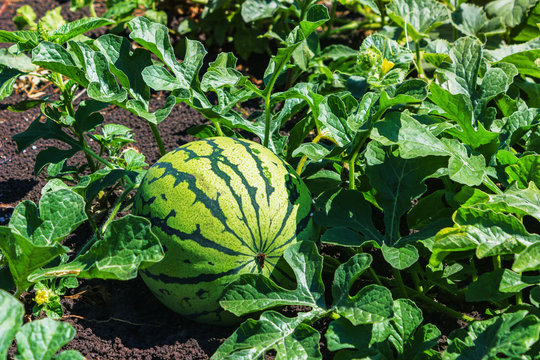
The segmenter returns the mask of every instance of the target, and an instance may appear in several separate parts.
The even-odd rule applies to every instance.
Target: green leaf
[[[477,281],[470,284],[467,290],[466,296],[466,300],[471,302],[480,301],[499,301],[510,297],[514,294],[519,292],[528,287],[532,286],[534,283],[529,282],[519,274],[507,269],[497,269],[497,270],[480,275]]]
[[[477,36],[480,34],[491,35],[504,32],[505,28],[500,18],[496,18],[489,20],[482,8],[473,4],[466,3],[462,3],[455,11],[451,13],[451,21],[456,28],[466,35]]]
[[[184,60],[181,64],[176,60],[173,48],[170,42],[167,27],[161,24],[153,23],[149,20],[143,17],[136,17],[127,24],[131,28],[130,38],[149,50],[161,60],[173,73],[179,86],[178,89],[185,93],[189,93],[192,85],[197,81],[196,77],[200,68],[201,68],[203,59],[206,54],[204,47],[200,42],[186,39],[186,52]],[[143,73],[143,78],[148,79]]]
[[[367,147],[365,155],[367,166],[365,172],[369,179],[372,188],[371,192],[384,212],[385,234],[385,243],[390,246],[394,245],[400,237],[399,230],[400,219],[412,206],[412,201],[418,198],[427,190],[427,186],[422,182],[446,165],[444,159],[439,157],[430,157],[406,159],[394,156],[384,148],[375,142],[370,142]]]
[[[119,86],[114,76],[109,69],[109,64],[106,57],[102,53],[95,51],[89,46],[82,42],[70,41],[69,45],[77,57],[85,72],[86,77],[88,81],[87,90],[88,96],[99,101],[106,102],[123,102],[127,96],[127,92]]]
[[[518,272],[533,271],[540,269],[540,242],[537,238],[537,241],[531,244],[524,250],[516,256],[515,260],[512,266],[513,270]]]
[[[504,25],[510,27],[514,27],[522,22],[523,18],[530,8],[536,4],[536,0],[495,0],[490,2],[486,6],[486,10],[488,14],[492,17],[499,17],[503,21]]]
[[[347,122],[348,117],[345,103],[337,96],[332,94],[325,98],[319,105],[319,115],[317,119],[320,123],[320,131],[323,135],[334,139],[339,146],[343,147],[351,143],[354,138],[354,134],[349,129]]]
[[[38,244],[49,244],[59,241],[68,235],[87,219],[86,214],[84,210],[85,204],[84,200],[81,196],[70,189],[60,189],[60,190],[48,192],[43,195],[39,203],[39,211],[33,202],[29,201],[24,201],[17,205],[10,220],[9,227],[19,234],[27,238],[31,238],[33,243]]]
[[[371,138],[385,145],[391,145],[398,144],[401,158],[406,159],[429,156],[450,156],[448,164],[449,177],[454,181],[471,186],[476,186],[487,180],[487,171],[484,156],[471,154],[463,144],[454,139],[446,139],[444,138],[440,140],[415,119],[409,115],[405,113],[392,112],[386,116],[385,121],[377,122],[371,134]]]
[[[381,113],[393,106],[397,105],[422,102],[428,95],[426,87],[427,87],[427,83],[422,80],[416,79],[409,79],[399,84],[388,86],[381,93],[379,106],[380,106],[379,112]]]
[[[4,65],[0,65],[0,101],[7,97],[11,95],[15,82],[18,77],[24,73],[16,69],[11,68]]]
[[[325,334],[327,341],[328,350],[337,351],[343,349],[351,349],[355,348],[361,351],[366,351],[369,347],[372,335],[372,324],[368,324],[355,326],[345,318],[342,317],[331,322],[328,329]]]
[[[515,186],[510,187],[502,194],[490,195],[476,189],[462,206],[473,207],[486,210],[488,209],[500,212],[510,212],[521,216],[530,215],[540,220],[540,190],[531,182],[528,188],[524,189],[520,189]]]
[[[93,131],[99,125],[103,122],[104,118],[99,112],[101,110],[107,107],[109,104],[101,102],[94,100],[90,99],[88,100],[84,100],[80,102],[75,113],[75,117],[76,121],[74,125],[75,129],[80,133]]]
[[[428,37],[430,31],[440,25],[448,21],[448,9],[441,3],[431,0],[393,0],[387,7],[388,14],[391,19],[402,28],[416,41],[424,37]]]
[[[16,16],[13,17],[13,22],[17,28],[17,29],[21,30],[28,27],[34,29],[38,26],[35,21],[37,17],[35,12],[30,5],[23,5],[16,10]]]
[[[13,31],[13,32],[2,30],[0,30],[0,43],[16,43],[20,51],[31,50],[36,46],[37,46],[40,41],[39,33],[37,31],[29,30]]]
[[[321,279],[322,265],[322,258],[319,254],[313,242],[300,242],[287,247],[283,255],[295,274],[297,285],[296,290],[287,290],[277,285],[271,280],[265,277],[253,274],[244,274],[237,280],[228,286],[220,302],[222,307],[238,316],[283,305],[294,305],[309,306],[315,308],[324,308],[324,286]]]
[[[30,57],[23,53],[12,53],[7,49],[0,49],[0,64],[8,67],[9,68],[16,69],[20,71],[25,72],[33,71],[37,68],[32,64]]]
[[[28,289],[31,284],[27,279],[28,275],[33,271],[45,265],[58,256],[65,253],[69,250],[58,243],[48,244],[35,244],[32,240],[20,235],[13,230],[4,226],[0,226],[0,249],[7,259],[11,275],[17,288],[17,293],[19,294]]]
[[[67,350],[58,354],[55,358],[55,360],[85,360],[86,358],[80,353],[76,350]]]
[[[429,41],[425,48],[423,58],[428,62],[438,68],[444,61],[448,62],[450,59],[449,54],[450,50],[450,46],[451,46],[449,42],[443,39],[437,39]]]
[[[97,241],[89,250],[68,263],[34,272],[29,278],[33,281],[39,281],[45,279],[68,275],[75,275],[80,278],[93,278],[127,280],[135,278],[139,269],[143,269],[162,259],[164,254],[158,239],[150,230],[150,224],[147,219],[132,215],[128,215],[122,218],[112,221],[106,229],[102,239]]]
[[[140,47],[132,51],[130,42],[126,38],[110,34],[106,34],[95,40],[93,44],[96,46],[107,60],[110,70],[116,77],[121,86],[126,90],[133,99],[143,102],[148,102],[150,98],[150,91],[144,79],[143,73],[152,65],[151,54]]]
[[[473,37],[462,37],[455,42],[449,53],[452,63],[443,62],[436,72],[437,77],[442,88],[453,94],[462,94],[469,97],[472,106],[473,116],[471,120],[471,125],[476,129],[480,122],[485,128],[489,129],[495,116],[494,111],[487,108],[489,101],[499,94],[503,93],[507,90],[510,83],[507,73],[501,68],[495,67],[488,67],[487,70],[482,69],[483,77],[480,81],[479,77],[480,68],[486,66],[483,59],[484,51],[482,45],[479,40]]]
[[[390,330],[390,335],[388,339],[397,350],[398,354],[403,355],[405,351],[406,344],[411,340],[417,328],[423,321],[422,311],[418,308],[412,300],[406,299],[396,299],[393,305],[394,316],[390,322],[391,325]]]
[[[493,62],[497,62],[508,56],[521,52],[538,49],[540,45],[540,38],[537,34],[533,39],[521,44],[504,45],[504,43],[497,48],[492,50],[484,50],[487,59]]]
[[[537,188],[540,187],[540,155],[527,155],[519,158],[517,163],[507,166],[504,170],[508,175],[508,182],[511,183],[515,182],[515,183],[519,188],[523,189],[528,187],[531,180]]]
[[[502,128],[499,136],[501,143],[499,147],[502,149],[510,150],[510,147],[521,140],[529,131],[537,128],[540,123],[540,109],[526,109],[516,111],[509,116]]]
[[[72,325],[66,322],[52,320],[48,318],[44,318],[30,322],[21,327],[16,336],[18,354],[14,356],[16,360],[31,359],[51,359],[56,352],[74,338],[76,332]]]
[[[247,0],[242,3],[240,12],[243,20],[247,23],[267,18],[271,18],[276,11],[280,5],[279,1],[275,0],[264,0],[260,1],[254,0]]]
[[[45,30],[53,30],[65,24],[66,22],[61,13],[62,9],[60,5],[51,10],[48,10],[45,14],[39,21],[40,26]]]
[[[350,291],[356,279],[370,266],[372,259],[369,254],[357,254],[341,265],[336,270],[332,287],[333,303],[332,307],[335,312],[346,318],[354,325],[373,323],[380,322],[392,316],[392,296],[390,292],[387,288],[377,285],[369,285],[364,287],[351,297]]]
[[[275,350],[277,353],[276,359],[303,359],[307,360],[316,359],[322,359],[319,347],[320,333],[308,325],[301,322],[302,318],[288,318],[274,311],[267,311],[261,315],[259,320],[248,319],[220,346],[211,358],[216,360],[220,359],[231,358],[242,360],[262,358],[268,350]]]
[[[331,152],[327,148],[320,144],[316,143],[303,143],[294,150],[292,154],[293,157],[296,157],[305,155],[310,159],[314,161],[318,161],[323,159]]]
[[[540,3],[537,3],[535,7],[528,13],[526,21],[521,23],[520,25],[513,29],[516,34],[512,39],[516,42],[521,42],[530,40],[538,37],[538,23],[540,23]]]
[[[540,307],[540,286],[535,286],[530,292],[530,303],[537,307]]]
[[[20,153],[39,139],[56,139],[66,143],[73,147],[79,147],[78,141],[71,137],[64,132],[59,124],[49,118],[44,122],[40,121],[39,115],[24,132],[14,135],[13,139],[17,144],[17,149]]]
[[[350,246],[359,246],[364,242],[373,240],[379,244],[383,244],[384,238],[375,227],[371,219],[372,213],[370,204],[364,198],[360,192],[351,190],[340,189],[340,190],[331,194],[325,203],[320,205],[321,210],[314,214],[314,221],[320,225],[326,227],[333,227],[335,234],[331,237],[337,245]],[[341,237],[342,229],[346,232],[348,228],[356,230],[363,235],[357,238],[353,237],[351,238],[360,240],[354,245],[347,241],[342,241],[338,239]],[[351,237],[344,234],[342,238],[347,239]],[[317,201],[322,203],[322,197]]]
[[[1,289],[0,290],[0,308],[3,309],[0,313],[0,358],[7,358],[8,350],[14,339],[17,332],[22,325],[22,319],[25,312],[22,304],[17,299],[7,292]]]
[[[390,247],[383,243],[382,249],[382,253],[385,260],[395,269],[399,270],[403,270],[413,265],[417,261],[419,257],[418,250],[414,246],[410,244],[400,247]]]
[[[168,35],[168,31],[167,27],[161,24],[151,22],[151,21],[143,17],[137,17],[128,22],[128,25],[131,31],[130,38],[149,50],[168,66],[171,71],[178,77],[182,72],[179,62],[177,61],[171,44]]]
[[[164,106],[154,112],[150,112],[148,108],[148,102],[144,102],[136,100],[128,100],[126,104],[126,109],[146,120],[149,122],[157,125],[167,118],[172,110],[172,109],[176,103],[176,99],[174,95],[169,95],[166,99]]]
[[[43,41],[38,44],[32,51],[32,63],[61,74],[75,81],[83,87],[88,87],[89,81],[86,79],[84,71],[78,67],[70,53],[62,46],[51,42]]]
[[[433,82],[430,87],[430,99],[444,111],[444,115],[450,119],[455,121],[459,126],[461,130],[453,129],[447,131],[453,135],[474,150],[481,151],[489,158],[497,150],[498,140],[498,134],[494,132],[490,132],[486,130],[481,122],[474,121],[473,106],[471,102],[470,97],[464,94],[452,94]]]
[[[45,167],[50,164],[54,164],[53,165],[62,163],[74,156],[79,150],[78,148],[73,148],[65,150],[59,149],[55,147],[48,147],[47,149],[40,151],[36,157],[34,165],[34,175],[38,176]]]
[[[328,21],[330,18],[327,7],[321,4],[313,4],[308,6],[304,19],[300,21],[299,27],[303,33],[303,37],[306,38],[310,35],[318,28]],[[286,39],[289,40],[290,36]]]
[[[85,33],[103,26],[114,24],[115,22],[107,19],[91,17],[85,17],[63,25],[55,29],[48,34],[50,41],[60,44],[64,44],[65,42]]]
[[[538,66],[538,60],[540,57],[540,50],[536,49],[537,50],[532,50],[520,52],[505,57],[500,61],[502,62],[514,64],[518,70],[520,74],[531,76],[538,78],[540,78],[540,66]]]
[[[133,149],[129,149],[125,151],[124,150],[123,156],[126,162],[125,166],[126,170],[137,170],[149,165],[145,162],[145,158],[144,154],[140,153]]]
[[[439,266],[442,260],[452,252],[475,251],[478,258],[507,254],[519,253],[532,242],[540,240],[538,235],[529,234],[523,225],[516,217],[488,210],[461,207],[455,214],[456,227],[443,229],[437,234],[433,247],[433,252],[430,259],[430,264],[435,267]]]
[[[486,360],[496,358],[503,356],[507,358],[518,358],[530,349],[533,344],[539,339],[540,333],[540,320],[534,315],[528,315],[526,311],[523,310],[512,313],[506,313],[488,320],[474,322],[469,326],[467,330],[463,330],[452,333],[448,339],[449,346],[442,355],[442,360],[452,360],[456,359],[471,360]]]
[[[210,63],[207,71],[203,76],[201,83],[201,88],[204,92],[209,90],[216,91],[223,87],[235,87],[241,85],[241,81],[246,78],[236,69],[237,58],[231,53],[219,53],[215,61]]]

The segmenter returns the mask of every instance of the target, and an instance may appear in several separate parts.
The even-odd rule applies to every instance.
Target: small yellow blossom
[[[49,302],[50,295],[50,291],[45,289],[39,289],[41,290],[37,290],[36,293],[34,300],[37,304],[37,305],[41,305]]]
[[[389,61],[388,60],[383,58],[382,69],[384,74],[385,74],[393,68],[395,64],[393,62]]]

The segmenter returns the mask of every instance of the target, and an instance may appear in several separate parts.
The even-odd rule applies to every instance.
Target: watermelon
[[[220,307],[218,302],[225,286],[244,273],[256,273],[284,278],[288,275],[278,263],[285,249],[294,242],[313,239],[313,226],[311,221],[312,199],[308,189],[293,169],[268,149],[254,142],[224,137],[220,137],[191,142],[165,155],[147,171],[134,200],[134,214],[146,217],[151,221],[153,231],[163,244],[165,256],[162,261],[140,272],[141,277],[157,298],[169,308],[195,321],[224,325],[231,324],[238,320]]]

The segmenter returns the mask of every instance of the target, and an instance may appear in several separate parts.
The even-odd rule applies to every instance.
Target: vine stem
[[[83,144],[83,148],[82,150],[86,153],[87,153],[103,164],[107,167],[111,169],[115,169],[117,168],[115,165],[104,159],[87,146],[87,145]],[[130,186],[134,185],[133,181],[126,175],[124,175],[124,178],[129,186]]]
[[[370,274],[377,283],[378,285],[383,286],[383,284],[379,277],[376,273],[372,267],[368,267],[369,271]]]
[[[519,305],[523,303],[523,294],[520,290],[520,292],[517,292],[515,296],[516,304],[517,305]]]
[[[164,144],[160,135],[159,130],[156,124],[149,122],[148,123],[152,131],[154,137],[158,146],[159,152],[161,156],[165,155],[166,151],[164,145]]]
[[[127,195],[134,189],[138,187],[138,186],[134,184],[130,184],[124,191],[117,200],[107,220],[103,226],[101,232],[103,234],[104,234],[107,228],[114,219],[120,208]]]
[[[264,101],[265,99],[265,134],[263,146],[268,147],[269,142],[270,130],[271,114],[270,99],[270,95],[271,91],[268,91],[268,94],[265,94]]]
[[[492,257],[494,270],[498,270],[501,269],[502,263],[500,254],[496,256]]]
[[[287,56],[284,56],[279,63],[275,63],[274,73],[272,75],[262,94],[265,104],[265,133],[263,143],[264,147],[268,147],[270,134],[271,111],[271,96],[273,88],[283,68],[290,59],[292,53]]]
[[[296,171],[298,175],[300,175],[307,159],[307,155],[303,155],[297,167]],[[322,136],[323,135],[319,134],[313,139],[312,143],[316,144],[317,143],[321,140]]]
[[[424,294],[413,289],[405,286],[406,290],[414,297],[422,301],[428,305],[445,314],[453,318],[459,319],[467,322],[471,322],[475,321],[475,319],[467,315],[461,313],[440,303],[437,302],[433,299],[429,297]]]
[[[422,78],[426,78],[426,77],[421,64],[421,58],[419,42],[416,40],[414,40],[415,45],[416,57],[416,65],[418,72],[419,77]]]
[[[396,269],[393,269],[395,278],[398,284],[398,286],[404,298],[408,298],[407,289],[403,281],[400,271]]]
[[[218,121],[217,120],[214,124],[214,125],[216,129],[216,133],[217,131],[218,136],[223,137],[224,135],[220,125]]]
[[[371,128],[369,132],[368,130],[359,140],[355,147],[354,147],[351,158],[350,158],[348,163],[349,169],[349,188],[350,190],[354,190],[356,189],[355,180],[355,166],[357,157],[363,145],[367,139],[371,131]],[[372,126],[373,128],[373,123]]]
[[[132,190],[137,188],[139,186],[131,183],[116,201],[114,206],[107,220],[100,231],[99,229],[95,232],[95,236],[93,237],[87,242],[84,245],[79,251],[76,256],[78,256],[88,250],[97,240],[101,240],[106,230],[109,225],[114,219],[120,208],[125,198]]]
[[[93,17],[98,17],[96,11],[95,12],[95,7],[94,0],[91,0],[89,6],[90,15]]]

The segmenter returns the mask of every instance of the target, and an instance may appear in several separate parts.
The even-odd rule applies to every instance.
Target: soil
[[[151,293],[140,279],[129,281],[80,280],[80,286],[66,295],[63,300],[65,315],[63,320],[72,324],[76,331],[75,337],[64,349],[77,349],[88,359],[114,360],[159,359],[208,359],[222,343],[235,329],[194,323],[165,308]],[[37,154],[56,142],[42,140],[21,152],[17,151],[13,136],[24,131],[37,116],[39,112],[37,108],[21,113],[10,112],[7,107],[27,98],[26,92],[20,91],[0,102],[0,225],[6,225],[14,207],[23,200],[39,201],[42,187],[46,184],[45,174],[34,175],[33,165]],[[167,151],[195,139],[186,132],[190,127],[205,123],[205,119],[199,114],[183,104],[176,105],[169,117],[158,126]],[[160,157],[150,129],[144,121],[125,110],[111,106],[102,111],[106,121],[124,125],[133,130],[136,148],[145,155],[147,163],[152,164]],[[0,6],[0,30],[16,30],[11,20],[19,6],[29,4],[40,18],[47,10],[61,6],[63,16],[71,21],[87,14],[83,11],[73,13],[69,11],[69,1],[53,0],[5,0],[6,6]],[[67,241],[68,245],[83,243],[91,236],[89,226],[82,226]],[[458,324],[454,322],[446,323],[436,313],[429,314],[442,330],[446,334]],[[165,94],[157,93],[152,100],[157,106],[165,102]],[[323,336],[322,351],[325,359],[333,356],[325,349]],[[326,248],[324,252],[339,259],[334,249]],[[323,321],[315,326],[324,332],[328,324]],[[97,14],[104,12],[102,2],[97,1]],[[26,294],[27,306],[31,306],[31,294]],[[300,309],[286,309],[286,313],[295,312]],[[15,350],[13,346],[10,350],[11,357]],[[208,59],[212,60],[216,57],[209,54]],[[0,48],[9,45],[0,43]],[[251,75],[257,75],[256,68]]]

